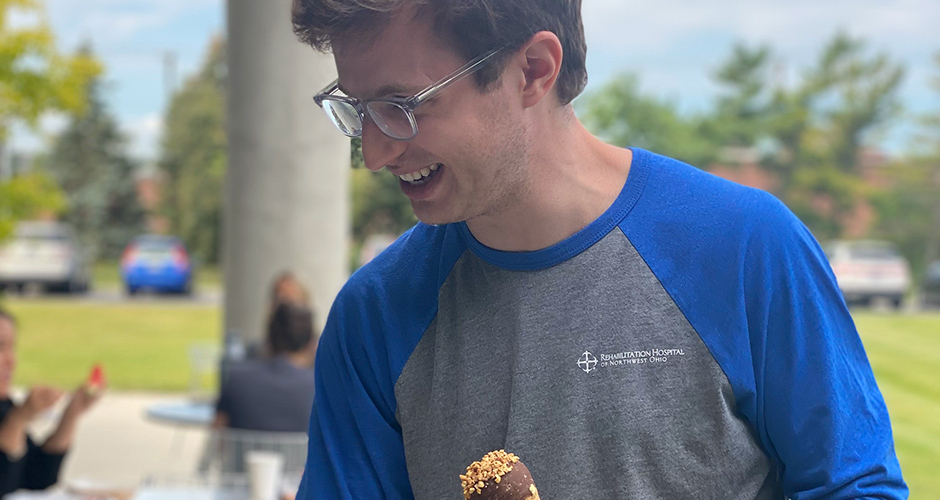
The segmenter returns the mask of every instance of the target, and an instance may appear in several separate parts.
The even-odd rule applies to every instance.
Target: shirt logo
[[[589,351],[582,353],[577,362],[577,366],[587,374],[601,368],[633,366],[638,365],[660,365],[675,362],[686,355],[684,348],[653,348],[629,351],[623,351],[609,354],[603,353],[596,357]]]
[[[577,364],[585,373],[589,373],[595,369],[598,362],[597,358],[592,355],[589,351],[585,351],[578,360]]]

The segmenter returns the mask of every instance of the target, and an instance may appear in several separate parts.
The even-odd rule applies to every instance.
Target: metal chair
[[[215,343],[193,343],[188,346],[187,351],[190,372],[189,391],[190,398],[197,401],[212,400],[217,392],[219,366],[222,358],[222,347]]]
[[[246,471],[245,458],[249,451],[270,451],[282,455],[284,459],[284,476],[299,476],[303,473],[307,452],[307,434],[302,432],[266,432],[235,429],[217,429],[211,433],[198,470],[201,475],[228,474],[241,474]]]

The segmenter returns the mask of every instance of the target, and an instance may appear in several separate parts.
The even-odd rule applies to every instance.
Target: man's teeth
[[[436,171],[440,166],[440,164],[435,164],[424,168],[419,171],[404,174],[399,176],[401,179],[407,182],[416,182],[421,180],[430,176],[432,171]]]

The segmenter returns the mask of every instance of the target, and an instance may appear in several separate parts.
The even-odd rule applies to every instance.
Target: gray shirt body
[[[618,228],[573,259],[540,271],[510,271],[488,264],[470,251],[463,254],[439,291],[439,311],[409,359],[395,387],[410,479],[417,500],[460,499],[455,479],[467,465],[493,449],[505,449],[524,458],[546,500],[587,498],[738,499],[783,499],[775,469],[737,412],[730,384],[708,349],[622,232]]]

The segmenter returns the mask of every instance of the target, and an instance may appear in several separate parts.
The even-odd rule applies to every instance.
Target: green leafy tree
[[[95,59],[80,53],[73,56],[62,55],[56,50],[53,35],[46,21],[42,4],[35,0],[0,0],[0,159],[3,152],[10,128],[15,122],[34,127],[46,111],[80,111],[85,105],[84,90],[87,83],[101,71],[101,66]],[[42,174],[36,173],[0,182],[0,239],[8,236],[17,220],[34,217],[42,213],[54,213],[62,208],[62,197],[54,182]],[[10,19],[16,15],[31,22],[13,24]]]
[[[710,139],[712,143],[725,146],[752,147],[763,137],[768,135],[768,120],[772,97],[770,74],[771,49],[767,46],[752,47],[739,43],[733,47],[731,56],[719,68],[713,76],[723,90],[717,101],[715,112],[704,120],[703,131]]]
[[[860,176],[858,156],[867,139],[896,117],[900,108],[897,91],[903,77],[903,68],[884,54],[869,54],[864,41],[838,33],[826,44],[815,64],[803,72],[803,77],[794,87],[786,86],[775,80],[772,48],[765,46],[750,47],[739,43],[714,75],[723,90],[717,101],[714,113],[706,118],[703,130],[713,143],[724,146],[758,147],[767,152],[761,164],[779,179],[780,187],[777,193],[820,238],[838,237],[843,231],[843,221],[868,194]]]
[[[45,112],[53,110],[66,111],[79,111],[85,106],[84,89],[87,83],[101,72],[101,66],[94,58],[82,53],[70,56],[60,54],[56,49],[53,35],[46,21],[42,3],[36,0],[0,0],[0,140],[4,140],[11,124],[20,121],[33,126]],[[22,19],[33,19],[31,23],[14,26],[9,21],[15,13]]]
[[[921,117],[922,128],[916,139],[917,147],[908,157],[894,165],[891,171],[892,187],[878,194],[875,198],[879,221],[875,229],[876,235],[896,242],[910,262],[915,277],[919,279],[930,262],[940,259],[940,113]],[[936,53],[935,60],[936,75],[931,78],[931,87],[940,97],[940,53]]]
[[[171,231],[182,238],[191,252],[204,262],[216,263],[220,255],[223,184],[227,160],[226,117],[225,108],[226,70],[225,42],[217,38],[212,43],[200,71],[186,81],[181,89],[173,96],[166,116],[159,167],[165,173],[166,183],[163,190],[162,211],[168,218]]]
[[[0,243],[8,238],[12,233],[18,221],[34,218],[41,215],[56,215],[64,209],[66,204],[64,195],[52,178],[41,172],[33,172],[15,177],[8,181],[0,184]]]
[[[772,130],[782,150],[770,163],[784,177],[784,199],[821,238],[840,236],[844,219],[866,195],[860,177],[858,156],[867,137],[884,127],[900,110],[897,92],[904,75],[904,69],[884,54],[868,55],[864,41],[839,33],[827,44],[815,66],[797,89],[792,91],[778,90],[775,101],[776,112]],[[827,200],[832,208],[820,211],[814,201]]]
[[[705,137],[697,120],[685,118],[678,113],[673,104],[645,95],[640,91],[638,78],[633,75],[620,75],[599,90],[585,96],[578,104],[578,111],[586,126],[599,136],[610,143],[624,147],[631,146],[647,149],[685,161],[694,165],[707,166],[715,159],[717,148]]]
[[[143,230],[145,213],[138,200],[135,180],[138,164],[129,157],[127,150],[127,139],[123,136],[115,119],[107,110],[102,96],[103,82],[96,78],[86,86],[87,109],[71,116],[66,129],[56,138],[50,155],[42,161],[46,170],[52,174],[67,196],[68,204],[65,220],[72,224],[84,246],[94,258],[117,258],[127,243]]]

